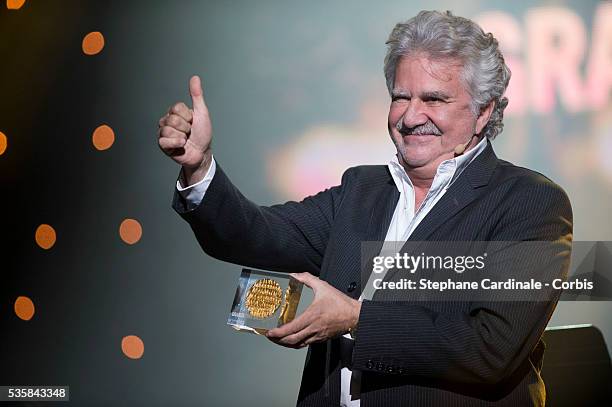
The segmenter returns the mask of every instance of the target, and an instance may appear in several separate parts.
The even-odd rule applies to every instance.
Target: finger
[[[304,273],[290,273],[290,275],[307,286],[313,289],[314,292],[316,293],[317,288],[324,282],[318,278],[307,272],[302,272]]]
[[[158,124],[159,129],[165,125],[165,121],[169,114],[165,114],[164,116],[159,119]]]
[[[184,119],[184,118],[177,114],[171,114],[164,120],[164,125],[171,127],[177,130],[186,134],[191,131],[191,124]]]
[[[200,77],[196,75],[191,78],[189,84],[190,96],[191,94],[193,109],[195,113],[203,113],[207,110],[206,107],[203,96]]]
[[[292,345],[288,344],[282,343],[277,339],[273,338],[268,338],[268,340],[274,343],[274,344],[290,348],[297,349],[303,348],[305,346],[304,342]]]
[[[300,348],[305,346],[308,340],[314,341],[314,339],[310,339],[316,337],[316,334],[317,333],[308,328],[307,328],[288,336],[274,340],[274,342],[284,346],[295,348]]]
[[[161,149],[165,151],[183,147],[185,146],[186,141],[185,139],[175,138],[159,138],[158,143]]]
[[[178,102],[169,108],[168,113],[168,115],[173,114],[179,115],[180,116],[185,120],[190,123],[192,122],[193,118],[192,112],[186,104],[181,102]]]
[[[181,138],[186,140],[187,138],[187,134],[178,130],[173,127],[168,126],[164,126],[159,129],[159,137],[162,138]]]
[[[269,338],[281,338],[298,332],[302,330],[310,325],[312,321],[310,314],[307,309],[300,315],[296,318],[290,322],[281,326],[268,331],[265,335]]]
[[[303,347],[308,346],[314,343],[320,342],[324,339],[321,339],[318,335],[314,334],[308,337],[300,344],[302,348]]]

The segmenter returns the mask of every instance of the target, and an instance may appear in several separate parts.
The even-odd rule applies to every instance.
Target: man
[[[211,153],[212,127],[198,76],[189,80],[193,109],[177,102],[159,122],[159,147],[182,167],[172,206],[191,226],[204,251],[218,259],[259,268],[298,273],[294,276],[314,290],[314,302],[295,320],[267,334],[275,343],[291,347],[309,346],[298,402],[300,406],[340,405],[359,406],[434,405],[544,405],[544,385],[539,375],[544,347],[540,337],[554,309],[555,301],[512,303],[474,301],[413,303],[384,301],[361,286],[360,244],[364,241],[560,241],[558,275],[565,275],[572,230],[572,212],[566,193],[544,176],[497,159],[490,142],[502,129],[503,112],[508,100],[503,97],[510,75],[495,39],[469,20],[446,13],[424,11],[405,23],[397,24],[389,38],[384,70],[391,99],[387,127],[398,152],[388,166],[360,166],[345,171],[340,185],[303,200],[264,208],[249,201],[233,186]]]

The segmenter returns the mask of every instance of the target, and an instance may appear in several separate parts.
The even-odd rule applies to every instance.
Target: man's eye
[[[410,98],[405,96],[396,96],[392,98],[392,100],[393,102],[408,101],[410,100]]]
[[[425,102],[426,103],[430,105],[438,105],[446,102],[446,101],[440,98],[429,98],[424,100]]]

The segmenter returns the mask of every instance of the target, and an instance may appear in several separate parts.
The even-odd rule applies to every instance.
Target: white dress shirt
[[[415,191],[412,183],[395,155],[388,165],[388,167],[400,195],[381,250],[380,256],[392,256],[397,253],[419,224],[431,210],[461,173],[485,148],[488,143],[485,136],[477,145],[460,156],[443,161],[438,167],[431,186],[425,198],[419,208],[415,208]],[[187,210],[197,207],[202,200],[214,176],[216,169],[216,163],[213,156],[211,165],[205,177],[199,182],[190,186],[183,187],[184,180],[181,172],[175,186],[185,200]],[[360,402],[359,390],[360,386],[360,374],[345,367],[341,369],[341,392],[340,407],[360,407]],[[359,299],[371,299],[373,294],[372,278],[382,278],[385,274],[380,274],[375,276],[371,276]],[[347,333],[344,337],[351,338]]]

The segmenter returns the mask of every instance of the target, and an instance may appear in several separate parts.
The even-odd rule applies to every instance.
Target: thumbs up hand
[[[212,160],[211,142],[212,138],[212,128],[208,110],[204,101],[200,78],[194,75],[190,80],[189,87],[192,100],[192,109],[188,108],[184,103],[180,102],[170,107],[167,114],[159,120],[158,144],[162,151],[183,167],[184,176],[188,186],[202,179],[208,170]]]

